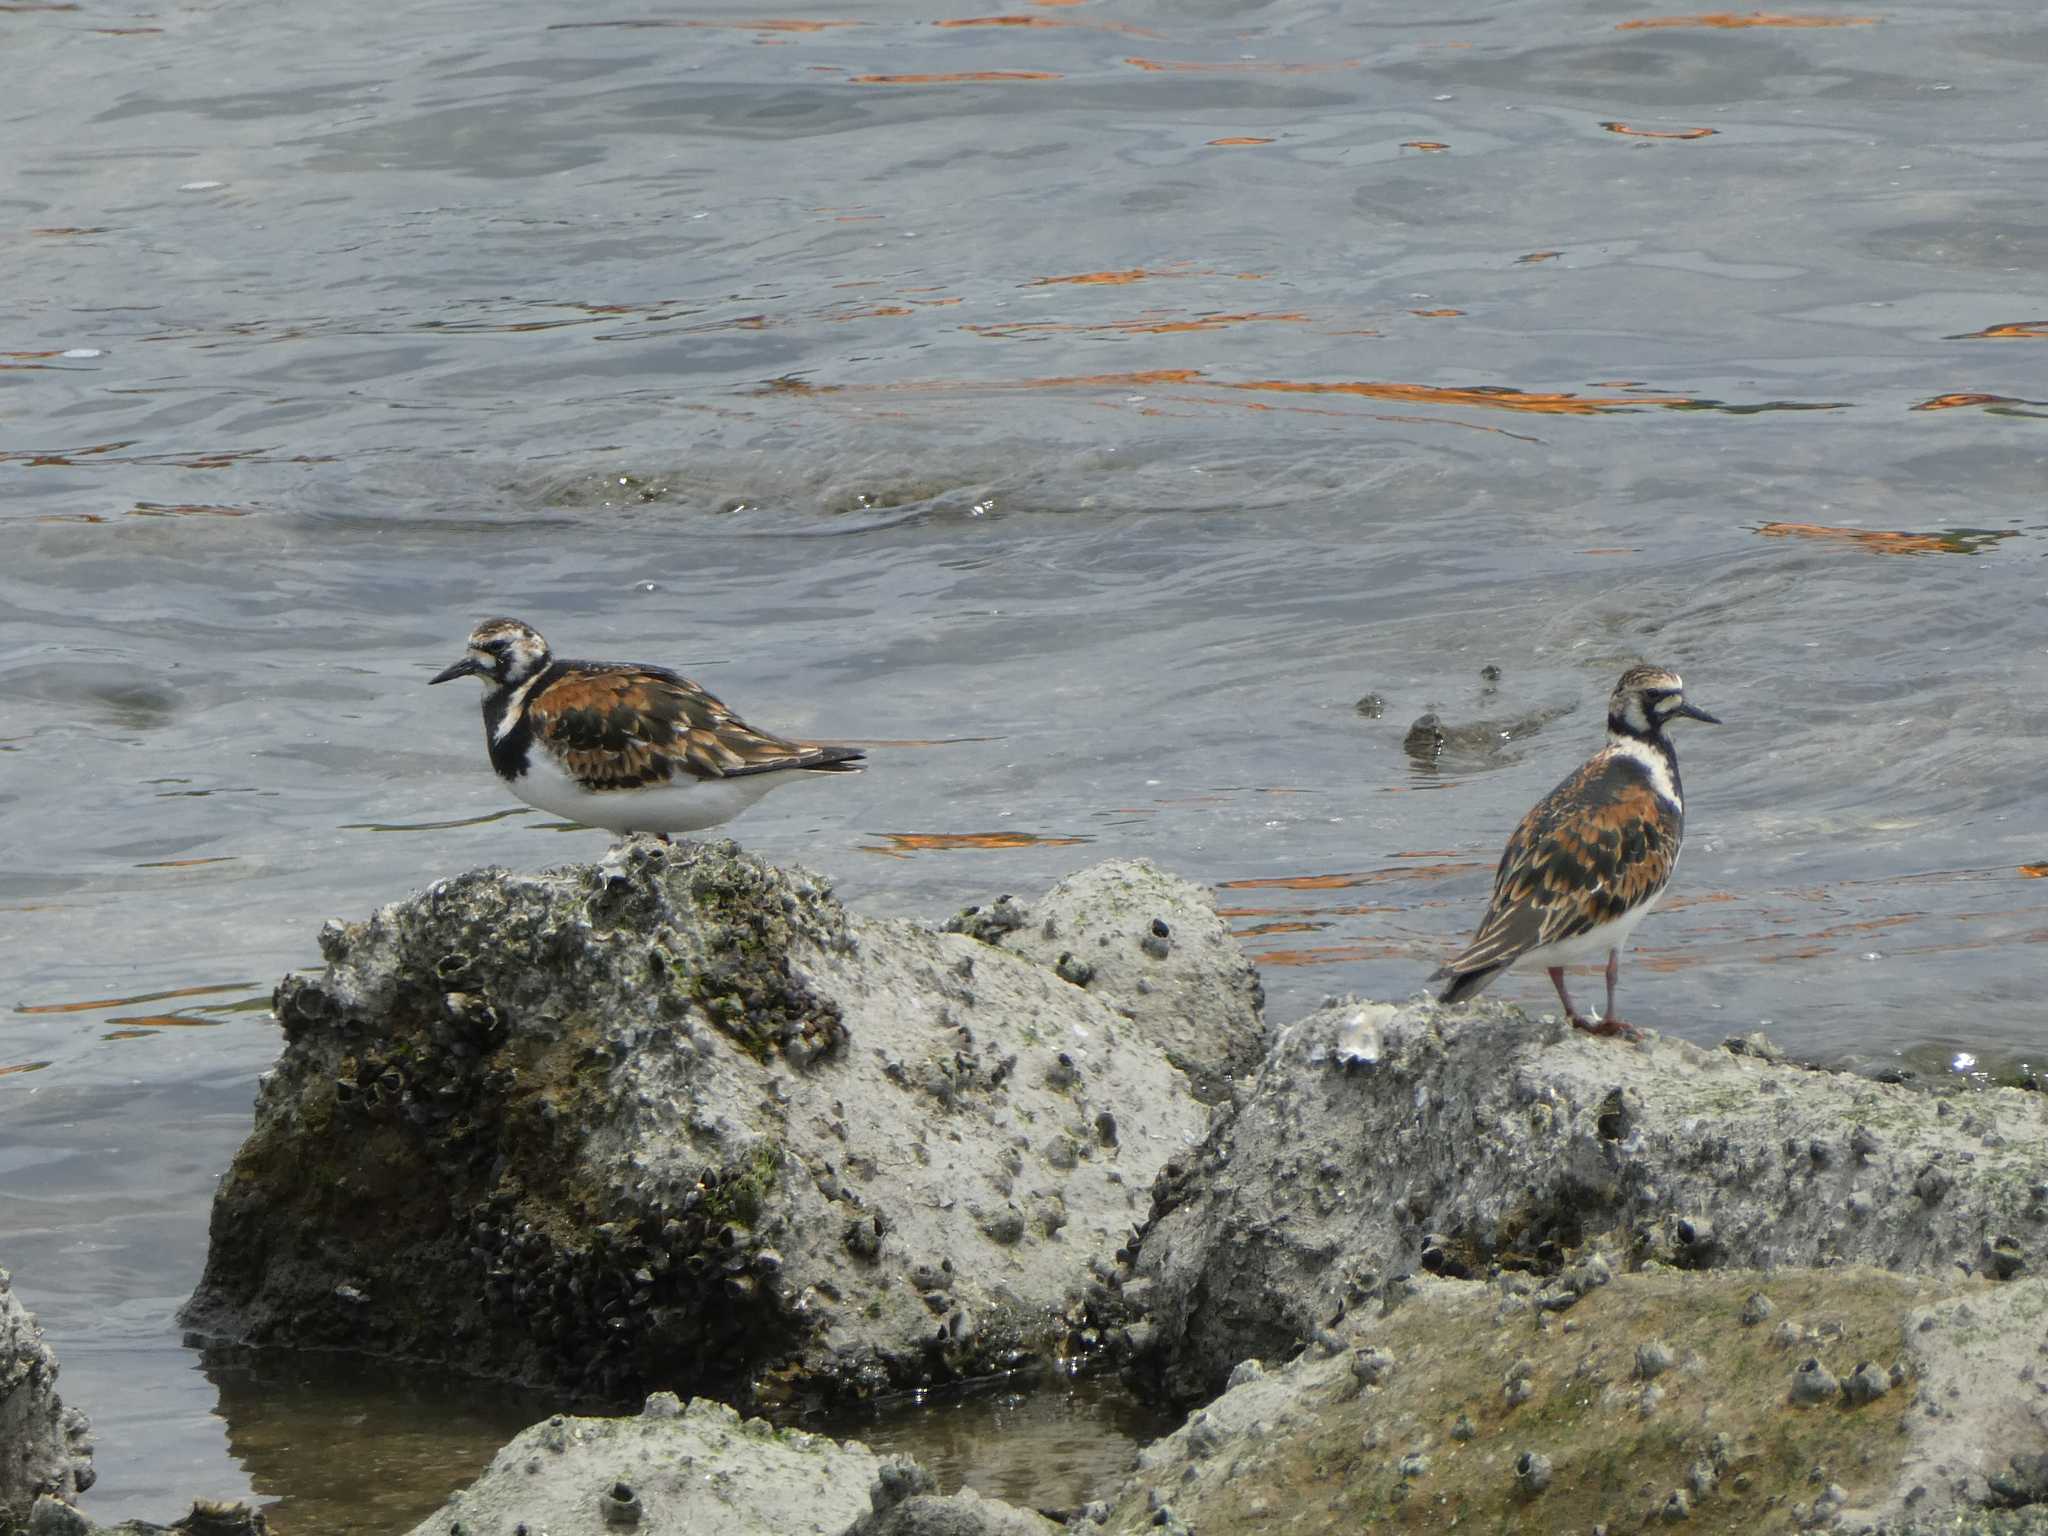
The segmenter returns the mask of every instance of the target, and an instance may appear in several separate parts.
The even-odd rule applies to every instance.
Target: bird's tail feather
[[[821,759],[806,765],[809,771],[836,773],[859,772],[865,759],[865,752],[856,748],[821,744],[814,747]]]
[[[1431,980],[1441,979],[1447,975],[1451,976],[1450,983],[1439,996],[1439,1002],[1444,1005],[1453,1005],[1478,994],[1509,966],[1507,962],[1501,962],[1466,971],[1452,971],[1448,968],[1437,973]]]

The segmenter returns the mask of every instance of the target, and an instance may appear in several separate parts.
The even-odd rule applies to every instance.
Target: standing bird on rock
[[[1674,872],[1683,834],[1683,799],[1676,754],[1664,727],[1678,717],[1719,724],[1718,718],[1686,702],[1679,674],[1660,667],[1639,664],[1622,675],[1608,702],[1608,743],[1529,812],[1511,838],[1497,869],[1489,911],[1470,945],[1429,979],[1450,981],[1439,1000],[1448,1005],[1476,995],[1500,974],[1523,960],[1545,967],[1572,1025],[1592,1033],[1638,1039],[1641,1033],[1613,1013],[1619,954],[1634,927],[1660,899]],[[1606,953],[1606,1008],[1597,1024],[1577,1012],[1565,987],[1564,966],[1596,959]]]
[[[675,672],[656,666],[554,659],[544,638],[528,624],[507,617],[480,622],[469,636],[467,655],[429,680],[431,685],[474,674],[484,683],[483,717],[491,765],[513,794],[534,807],[616,833],[688,833],[728,821],[776,786],[818,774],[858,772],[865,753],[855,748],[787,740],[749,727],[708,692]]]

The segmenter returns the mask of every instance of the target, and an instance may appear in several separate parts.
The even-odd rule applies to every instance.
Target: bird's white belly
[[[508,786],[526,803],[576,822],[616,832],[689,833],[729,821],[774,788],[791,779],[811,776],[795,769],[704,781],[682,773],[666,784],[630,789],[591,791],[566,774],[539,750],[530,753],[528,771]]]
[[[1657,906],[1669,882],[1647,900],[1610,922],[1583,934],[1529,951],[1518,959],[1517,965],[1546,968],[1588,963],[1604,963],[1608,952],[1625,950],[1634,927]]]

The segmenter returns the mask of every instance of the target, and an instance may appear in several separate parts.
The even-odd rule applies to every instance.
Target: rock
[[[21,1536],[271,1536],[265,1516],[242,1501],[195,1499],[186,1515],[168,1525],[130,1519],[109,1527],[98,1526],[72,1505],[46,1494],[37,1498],[25,1527],[0,1526],[0,1530],[20,1529]]]
[[[1460,724],[1448,724],[1435,712],[1425,713],[1413,722],[1403,740],[1403,749],[1418,766],[1464,771],[1493,767],[1516,760],[1518,744],[1572,711],[1552,706],[1510,718],[1478,720]]]
[[[1393,1360],[1385,1351],[1377,1348],[1365,1348],[1353,1353],[1351,1361],[1353,1375],[1361,1386],[1370,1387],[1379,1385],[1393,1369]]]
[[[946,925],[1053,968],[1125,1017],[1194,1080],[1205,1101],[1227,1099],[1231,1080],[1254,1070],[1264,1055],[1263,994],[1258,975],[1217,913],[1211,892],[1139,858],[1099,863],[1064,879],[1027,910],[1007,897],[993,909],[963,913]]]
[[[2048,1357],[2043,1350],[2042,1316],[2048,1313],[2048,1280],[2024,1277],[1996,1285],[1957,1286],[1953,1295],[1930,1303],[1910,1318],[1903,1332],[1903,1370],[1893,1370],[1893,1383],[1913,1388],[1904,1422],[1911,1429],[1902,1481],[1952,1495],[1969,1504],[2004,1503],[2028,1486],[2031,1469],[2048,1470],[2038,1458],[2048,1453],[2048,1397],[2041,1384]]]
[[[239,1500],[217,1500],[201,1499],[194,1501],[188,1514],[169,1527],[169,1536],[269,1536],[268,1522],[262,1512]],[[125,1536],[132,1530],[129,1523],[113,1528],[112,1536]],[[157,1536],[154,1527],[143,1527],[135,1536]],[[96,1536],[110,1536],[109,1532],[96,1532]]]
[[[500,1450],[480,1477],[411,1531],[418,1536],[504,1536],[517,1528],[559,1536],[612,1536],[626,1528],[646,1536],[687,1536],[716,1530],[722,1536],[836,1536],[870,1509],[869,1491],[885,1465],[864,1446],[773,1427],[710,1401],[694,1400],[679,1415],[668,1408],[624,1418],[556,1416],[519,1433]],[[622,1506],[637,1509],[637,1519],[622,1524],[616,1516]]]
[[[1810,1357],[1794,1370],[1789,1394],[1792,1403],[1815,1404],[1833,1401],[1842,1385],[1817,1357]]]
[[[1672,1351],[1664,1341],[1653,1339],[1638,1346],[1635,1353],[1635,1373],[1638,1378],[1645,1381],[1653,1380],[1671,1368],[1676,1361]]]
[[[2048,1175],[2048,1100],[2016,1089],[1972,1093],[1974,1121],[2001,1134],[2003,1145],[1988,1148],[1923,1092],[1653,1037],[1639,1047],[1597,1039],[1492,1002],[1456,1012],[1419,1002],[1402,1007],[1350,1001],[1329,1007],[1282,1031],[1235,1114],[1220,1121],[1180,1177],[1161,1187],[1137,1243],[1131,1273],[1151,1281],[1152,1356],[1143,1364],[1148,1389],[1181,1403],[1213,1395],[1239,1358],[1284,1358],[1324,1320],[1357,1302],[1348,1274],[1414,1271],[1432,1247],[1475,1276],[1504,1265],[1550,1275],[1535,1304],[1558,1310],[1578,1300],[1564,1279],[1571,1250],[1593,1243],[1619,1253],[1626,1264],[1713,1268],[1862,1264],[1939,1275],[1997,1253],[1993,1272],[2034,1275],[2048,1256],[2048,1222],[2025,1219],[2030,1185]],[[1333,1050],[1368,1015],[1381,1049],[1370,1071],[1336,1070]],[[1869,1151],[1848,1155],[1852,1128],[1876,1123],[1884,1135]],[[1683,1227],[1712,1211],[1709,1242],[1685,1242]],[[1852,1191],[1871,1202],[1868,1220],[1842,1218]],[[1817,1163],[1809,1149],[1818,1142],[1843,1154]]]
[[[1227,1382],[1227,1386],[1234,1387],[1248,1381],[1257,1379],[1264,1374],[1264,1365],[1256,1360],[1244,1360],[1234,1367]]]
[[[1061,1527],[1033,1512],[1022,1511],[998,1500],[984,1499],[970,1489],[950,1497],[937,1496],[931,1475],[913,1462],[887,1463],[871,1491],[871,1510],[846,1529],[843,1536],[1056,1536]]]
[[[1922,1400],[1941,1404],[1943,1417],[1900,1411],[1900,1394],[1868,1407],[1796,1407],[1787,1401],[1783,1376],[1758,1369],[1763,1340],[1734,1321],[1762,1277],[1751,1271],[1680,1271],[1619,1273],[1572,1312],[1579,1331],[1493,1326],[1496,1286],[1423,1276],[1399,1309],[1354,1308],[1337,1324],[1351,1347],[1332,1359],[1307,1352],[1217,1396],[1175,1433],[1147,1448],[1092,1536],[1150,1536],[1158,1490],[1169,1490],[1174,1518],[1201,1536],[1355,1536],[1355,1532],[1448,1527],[1537,1531],[1640,1531],[1673,1519],[1707,1531],[1790,1529],[1795,1504],[1803,1520],[1860,1532],[2020,1532],[2020,1512],[1988,1520],[1978,1502],[2028,1500],[2047,1473],[2048,1424],[2035,1380],[2048,1282],[2024,1277],[1999,1286],[1962,1276],[1901,1276],[1860,1267],[1773,1270],[1771,1294],[1788,1313],[1814,1319],[1846,1359],[1905,1358]],[[1652,1419],[1638,1412],[1637,1340],[1661,1340],[1682,1364],[1657,1378],[1666,1402]],[[1403,1362],[1370,1392],[1358,1392],[1352,1359],[1373,1350]],[[1492,1395],[1502,1383],[1531,1385],[1535,1400],[1517,1410]],[[1460,1410],[1475,1424],[1469,1440],[1455,1427]]]
[[[1441,718],[1434,712],[1428,712],[1415,720],[1404,737],[1403,747],[1410,757],[1422,762],[1433,764],[1441,754],[1447,742],[1447,736]]]
[[[1117,1012],[1033,962],[960,935],[849,915],[813,875],[777,870],[728,844],[668,846],[637,838],[590,864],[536,874],[472,871],[322,935],[326,973],[287,978],[275,997],[286,1049],[259,1093],[255,1127],[216,1194],[207,1271],[184,1317],[194,1332],[255,1343],[367,1349],[614,1399],[660,1384],[718,1391],[749,1403],[872,1392],[999,1370],[1064,1347],[1094,1257],[1107,1261],[1144,1213],[1145,1193],[1170,1156],[1186,1154],[1210,1115],[1160,1049]]]
[[[90,1536],[91,1522],[74,1505],[47,1494],[36,1496],[26,1528],[26,1536]]]
[[[1788,1058],[1782,1049],[1760,1030],[1743,1035],[1726,1037],[1722,1043],[1722,1049],[1737,1055],[1747,1055],[1770,1063],[1784,1063]]]
[[[2048,1453],[2022,1453],[2009,1458],[2007,1470],[1994,1473],[1988,1479],[1988,1502],[1997,1507],[2012,1508],[2048,1504]]]
[[[34,1318],[13,1293],[7,1272],[0,1269],[0,1529],[28,1522],[41,1496],[51,1496],[51,1501],[65,1507],[94,1482],[89,1425],[83,1413],[65,1407],[57,1391],[58,1363]],[[46,1523],[57,1515],[45,1514]]]
[[[1877,1367],[1871,1362],[1866,1361],[1859,1364],[1841,1384],[1842,1395],[1853,1405],[1862,1405],[1881,1397],[1891,1389],[1892,1383],[1888,1372]]]

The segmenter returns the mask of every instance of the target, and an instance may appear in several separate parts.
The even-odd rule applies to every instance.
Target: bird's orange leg
[[[1564,981],[1564,969],[1560,967],[1548,967],[1547,972],[1558,994],[1567,1019],[1576,1028],[1592,1031],[1595,1027],[1581,1016],[1570,998]]]
[[[1618,976],[1618,949],[1610,949],[1605,969],[1606,991],[1606,1004],[1600,1023],[1589,1027],[1581,1022],[1580,1026],[1595,1034],[1616,1036],[1631,1040],[1640,1040],[1643,1036],[1639,1029],[1615,1016],[1614,994]]]

